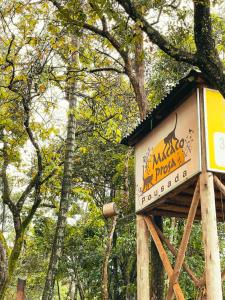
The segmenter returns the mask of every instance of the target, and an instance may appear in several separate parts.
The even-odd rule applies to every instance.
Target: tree
[[[211,0],[193,0],[194,9],[193,16],[194,38],[196,48],[195,52],[189,52],[173,45],[168,38],[164,37],[153,25],[149,23],[141,12],[141,10],[136,7],[134,3],[129,0],[116,0],[124,9],[129,16],[136,22],[140,22],[140,26],[147,35],[151,42],[155,44],[168,55],[178,61],[187,63],[200,69],[210,83],[221,92],[221,93],[225,98],[225,83],[224,64],[220,57],[216,43],[215,34],[212,27],[212,16],[210,13]],[[172,6],[174,1],[171,2]]]
[[[48,139],[53,130],[51,126],[38,122],[35,107],[38,104],[40,108],[39,113],[47,112],[52,103],[49,101],[47,106],[43,99],[49,84],[48,78],[46,75],[48,69],[51,64],[51,57],[52,49],[48,42],[44,39],[43,43],[37,44],[36,41],[42,39],[35,27],[38,15],[35,15],[34,8],[35,4],[26,5],[26,12],[22,17],[18,14],[24,10],[24,3],[15,3],[9,2],[1,8],[2,19],[0,29],[4,34],[3,46],[0,53],[2,70],[0,91],[1,95],[1,112],[0,131],[1,153],[0,157],[2,186],[2,199],[4,208],[7,207],[6,212],[11,214],[14,231],[13,238],[14,238],[13,245],[8,252],[7,245],[3,239],[5,232],[1,232],[1,246],[6,250],[2,252],[9,256],[3,258],[5,267],[5,273],[0,284],[1,288],[0,295],[1,300],[5,297],[6,290],[14,274],[19,257],[21,253],[28,228],[42,201],[43,192],[49,179],[56,174],[57,169],[53,161],[46,160],[47,154],[47,149],[42,143]],[[31,145],[30,158],[26,157],[25,150],[28,143]],[[13,167],[19,175],[15,176],[8,170]],[[17,17],[13,25],[9,20],[15,16]],[[5,230],[4,223],[4,216],[3,214],[2,227],[3,231]],[[57,143],[54,140],[54,145],[57,149]],[[18,34],[15,36],[14,31]]]
[[[127,75],[134,91],[136,103],[137,103],[141,120],[143,120],[151,109],[151,105],[148,101],[145,89],[145,75],[144,46],[143,37],[138,24],[135,25],[133,34],[130,27],[127,26],[128,22],[125,18],[116,12],[113,16],[110,11],[114,9],[113,4],[102,10],[100,5],[98,4],[89,3],[81,5],[78,9],[78,13],[76,18],[72,17],[69,5],[62,6],[58,1],[51,1],[57,8],[61,14],[62,20],[75,28],[82,28],[97,35],[107,40],[114,49],[119,55],[123,62],[123,65],[120,64],[124,70],[123,72]],[[151,249],[153,249],[152,254],[152,259],[153,269],[157,270],[157,276],[152,277],[152,291],[157,287],[158,292],[154,292],[158,297],[158,299],[162,298],[163,284],[163,271],[159,272],[160,266],[162,271],[162,265],[157,252],[153,250],[155,246],[153,242]],[[118,73],[122,73],[114,67],[106,68],[96,68],[94,72],[107,71],[115,71]],[[93,25],[92,16],[93,15],[98,18],[101,24],[101,28],[95,24],[96,20]],[[85,9],[85,18],[87,21],[83,22],[84,7]],[[121,30],[125,25],[128,32]],[[162,228],[162,224],[159,221],[158,225]],[[121,24],[117,27],[118,19]],[[86,13],[88,8],[91,12]],[[158,265],[154,269],[154,264]],[[72,7],[74,4],[72,1],[71,3]],[[154,279],[157,277],[157,283]],[[111,54],[107,55],[112,58]],[[103,51],[102,55],[106,55]],[[114,60],[118,63],[118,59]],[[159,280],[162,284],[158,284]]]
[[[65,144],[65,153],[63,174],[61,195],[59,212],[58,213],[58,218],[54,240],[47,275],[42,297],[43,300],[51,300],[53,296],[55,280],[55,277],[57,273],[59,261],[62,255],[62,250],[64,241],[66,222],[66,216],[71,198],[72,177],[73,161],[75,142],[76,124],[75,113],[77,98],[75,94],[77,88],[77,84],[76,78],[71,78],[67,80],[66,94],[66,98],[69,103],[69,112],[67,130],[67,136]],[[78,51],[77,49],[72,53],[68,67],[68,74],[71,67],[74,68],[79,64]],[[78,41],[73,36],[72,42],[74,47],[78,49]]]
[[[143,119],[167,92],[174,81],[179,80],[190,67],[190,61],[178,62],[150,43],[142,32],[145,23],[138,19],[134,23],[116,1],[40,1],[23,1],[11,0],[4,3],[0,10],[1,15],[0,28],[2,39],[0,54],[1,73],[0,102],[0,157],[3,199],[1,216],[0,249],[0,288],[9,277],[9,264],[15,245],[9,243],[17,240],[12,219],[25,222],[36,202],[35,208],[25,227],[14,262],[10,285],[6,296],[11,299],[15,297],[15,286],[17,279],[27,275],[26,295],[32,299],[40,298],[47,269],[49,255],[59,249],[61,260],[52,259],[49,274],[53,270],[50,287],[56,278],[59,297],[68,299],[76,297],[83,299],[97,299],[101,297],[102,267],[107,268],[106,277],[107,293],[113,299],[134,299],[136,290],[135,224],[134,219],[134,187],[132,151],[118,145],[121,135],[131,131],[139,119]],[[190,18],[191,9],[185,0],[181,6],[176,5],[179,1],[170,1],[140,1],[134,8],[141,16],[145,16],[149,23],[152,16],[147,13],[152,10],[160,13],[150,28],[161,30],[160,16],[166,16],[170,26],[162,28],[166,39],[178,57],[181,53],[196,53]],[[65,146],[64,125],[58,130],[59,125],[51,114],[58,102],[65,98],[66,90],[79,80],[79,90],[76,86],[71,93],[79,99],[75,110],[68,110],[77,121],[76,136],[76,145],[73,149],[73,165],[70,178],[72,182],[70,199],[63,199],[66,208],[64,212],[59,206],[62,188],[61,184],[63,157]],[[110,228],[101,216],[101,207],[109,201],[115,201],[121,209],[111,243],[112,249],[106,247]],[[212,14],[213,36],[219,46],[218,51],[224,50],[224,25],[218,16]],[[197,264],[203,258],[199,250],[198,262],[192,258],[192,254],[202,247],[196,235],[190,248],[188,259],[200,276],[202,267]],[[190,286],[186,273],[181,275],[181,284],[186,287],[186,296],[192,299],[197,291]],[[20,203],[22,195],[27,192],[17,220],[10,211]],[[61,221],[55,227],[61,227],[60,239],[56,232],[54,244],[54,225],[60,210]],[[79,52],[80,65],[68,65],[72,55]],[[183,223],[179,222],[175,227],[178,233],[174,239],[178,243]],[[170,235],[171,225],[169,220],[165,219],[165,234]],[[79,49],[70,42],[70,37],[78,38],[80,42]],[[31,151],[31,160],[25,153],[29,143]],[[184,22],[182,26],[175,24],[176,20]],[[52,2],[57,8],[56,15],[52,8]],[[41,156],[42,168],[39,173],[40,159],[37,155]],[[61,251],[63,238],[65,242],[64,252]],[[10,201],[6,197],[9,190]],[[40,201],[36,201],[38,193]]]

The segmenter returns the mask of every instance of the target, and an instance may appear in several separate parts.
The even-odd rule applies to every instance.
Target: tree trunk
[[[17,289],[16,300],[25,300],[26,298],[25,294],[26,280],[18,278],[17,287]]]
[[[117,216],[114,216],[112,221],[112,225],[110,230],[108,239],[105,252],[103,264],[102,277],[102,299],[105,300],[109,300],[108,281],[108,272],[109,260],[112,248],[113,238],[117,221]]]
[[[18,260],[23,245],[24,237],[24,233],[22,230],[21,232],[16,234],[16,237],[13,248],[10,255],[8,263],[8,270],[7,275],[5,278],[4,282],[2,282],[0,292],[0,300],[2,300],[5,298],[5,294],[10,281],[12,276],[13,276],[15,270],[16,264]]]
[[[73,282],[71,278],[71,282],[70,280],[69,285],[68,291],[66,297],[66,299],[65,300],[71,299],[72,298],[71,293],[72,295],[72,286]]]
[[[83,287],[78,277],[77,278],[77,285],[79,293],[80,299],[81,300],[85,300],[84,292]]]
[[[113,300],[116,300],[120,298],[119,288],[119,284],[118,267],[118,258],[119,257],[115,256],[113,258],[113,289]],[[117,233],[115,229],[114,234],[113,243],[114,241],[114,247],[116,247],[117,237]]]
[[[224,65],[219,56],[216,46],[214,35],[212,28],[212,24],[210,12],[210,0],[203,0],[199,1],[193,0],[194,6],[194,33],[196,48],[197,48],[196,55],[198,61],[197,65],[205,76],[215,88],[217,88],[225,98],[225,69]]]
[[[5,242],[3,234],[0,231],[0,293],[2,293],[2,289],[6,280],[8,276],[8,261],[6,247],[6,242]]]
[[[132,0],[116,0],[124,9],[131,18],[135,21],[141,21],[142,25],[141,24],[142,29],[147,35],[150,41],[155,44],[168,55],[178,61],[190,64],[190,65],[198,67],[213,86],[218,89],[225,99],[225,80],[224,65],[217,50],[216,43],[216,36],[213,32],[210,10],[211,0],[193,0],[194,10],[194,35],[196,47],[196,52],[194,53],[185,51],[181,48],[174,45],[169,39],[169,37],[165,37],[151,24],[143,16],[136,8]]]
[[[59,261],[62,255],[62,251],[65,233],[66,221],[66,216],[70,200],[71,189],[72,175],[73,159],[75,143],[75,138],[76,122],[74,112],[74,110],[76,107],[77,100],[74,92],[77,88],[77,83],[75,78],[71,78],[67,83],[66,97],[69,103],[69,112],[67,130],[67,136],[65,148],[65,155],[61,194],[60,205],[57,224],[52,249],[49,265],[42,297],[42,300],[51,300],[53,297],[55,279],[58,269]],[[72,55],[71,68],[78,64],[79,57],[78,56],[78,51]],[[73,42],[77,45],[77,40],[76,42],[74,38]]]
[[[145,69],[144,50],[144,46],[143,48],[144,42],[143,33],[138,25],[135,43],[135,63],[134,67],[135,71],[135,76],[137,84],[136,99],[137,103],[141,102],[140,106],[141,108],[139,111],[141,119],[144,119],[148,113],[151,109],[150,104],[149,104],[146,96],[145,85]]]
[[[140,111],[140,116],[143,120],[147,115],[149,107],[147,102],[144,84],[145,82],[145,71],[143,53],[143,32],[139,31],[139,35],[136,43],[135,56],[135,76],[138,83],[138,86],[140,97],[135,101],[140,102],[144,103],[142,104],[143,111]],[[151,291],[150,296],[151,294],[151,300],[163,300],[164,280],[164,273],[162,263],[157,250],[155,246],[154,241],[151,241]],[[156,216],[158,217],[154,217],[154,221],[158,224],[162,231],[162,217]]]
[[[71,300],[78,300],[77,295],[77,284],[78,283],[74,282],[74,294],[73,299],[71,296]]]
[[[61,300],[61,296],[60,291],[59,281],[57,279],[57,288],[58,296],[58,300]]]

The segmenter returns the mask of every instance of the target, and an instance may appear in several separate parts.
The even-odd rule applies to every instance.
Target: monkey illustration
[[[152,181],[153,179],[153,174],[148,176],[145,178],[144,177],[144,165],[143,168],[143,182],[144,180],[143,191],[144,189],[147,185],[153,185]]]
[[[169,147],[172,146],[173,139],[174,140],[178,141],[178,139],[176,137],[175,132],[177,124],[177,114],[176,112],[176,117],[174,129],[167,135],[164,139],[165,146],[163,152],[164,152],[168,145]]]

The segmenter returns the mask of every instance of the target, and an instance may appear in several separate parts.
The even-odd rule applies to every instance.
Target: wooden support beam
[[[164,205],[160,205],[159,207],[161,210],[172,211],[183,213],[187,214],[188,216],[189,211],[189,207],[187,206],[180,205],[178,206],[177,204],[177,206],[170,204],[162,204]],[[199,215],[201,211],[199,210],[198,209],[199,213]]]
[[[214,181],[216,185],[222,194],[225,196],[225,186],[224,185],[215,174],[214,177]]]
[[[158,235],[153,222],[150,217],[144,217],[145,221],[157,248],[161,259],[165,269],[168,275],[169,279],[170,279],[173,273],[173,269],[171,265],[168,257],[166,252]],[[185,300],[184,296],[179,284],[177,283],[175,283],[173,287],[177,300]]]
[[[187,195],[183,193],[179,193],[181,194],[178,194],[172,198],[168,199],[169,200],[165,202],[167,203],[171,203],[176,204],[178,205],[182,203],[183,205],[190,206],[191,201],[193,196],[193,192],[192,195]]]
[[[190,193],[192,197],[198,178],[198,175],[197,175],[192,178],[191,178],[185,182],[184,183],[173,190],[167,195],[166,194],[166,198],[172,198],[181,192],[185,190],[186,193],[186,190],[190,190],[191,191]]]
[[[155,228],[161,240],[165,243],[172,254],[176,257],[178,252],[176,248],[170,243],[169,239],[164,236],[160,229],[156,226],[155,227]],[[183,266],[183,267],[196,287],[200,287],[202,286],[202,282],[196,277],[194,273],[184,261]]]
[[[177,259],[175,265],[173,274],[170,279],[169,287],[166,300],[172,300],[173,298],[173,289],[174,283],[176,283],[178,279],[184,260],[187,247],[191,232],[193,223],[194,221],[197,208],[199,201],[200,194],[199,187],[199,181],[196,186],[191,205],[186,224],[185,225],[184,232],[180,246],[178,252]]]
[[[151,211],[151,214],[154,215],[164,216],[173,217],[179,218],[186,219],[188,214],[186,213],[184,213],[172,211],[163,210],[159,209],[155,209],[154,211]],[[217,220],[223,222],[224,222],[224,215],[221,211],[217,211]],[[198,213],[198,209],[195,218],[195,220],[201,220],[201,214]]]
[[[209,172],[205,172],[200,175],[200,195],[201,201],[202,219],[202,223],[203,239],[205,256],[206,272],[206,276],[207,300],[222,300],[222,291],[221,278],[220,263],[219,248],[217,230],[216,214],[215,199],[213,179],[213,174]]]
[[[141,215],[137,215],[136,219],[137,241],[137,300],[149,300],[150,296],[150,290],[149,269],[149,234],[147,226],[143,216]]]
[[[180,213],[174,211],[170,211],[158,209],[156,209],[150,213],[155,216],[155,215],[172,217],[180,218],[184,219],[182,218],[187,218],[187,214],[186,213],[182,213],[178,212]],[[200,220],[200,215],[199,218]]]

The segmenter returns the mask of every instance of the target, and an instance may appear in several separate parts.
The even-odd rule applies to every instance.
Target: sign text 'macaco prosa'
[[[147,135],[135,145],[136,187],[136,211],[140,211],[149,206],[162,197],[201,171],[200,149],[199,108],[197,89],[189,98]]]

